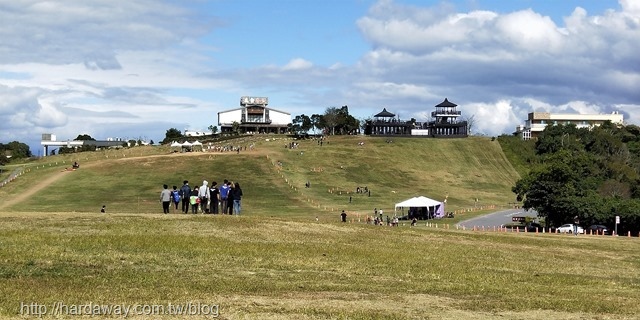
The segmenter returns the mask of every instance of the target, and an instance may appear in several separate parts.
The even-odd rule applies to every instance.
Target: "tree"
[[[307,116],[303,114],[295,117],[292,122],[291,130],[292,130],[294,134],[299,135],[306,135],[313,125],[311,119]]]
[[[345,105],[340,108],[332,107],[327,108],[324,114],[321,119],[321,125],[325,131],[329,132],[333,135],[337,133],[340,134],[352,134],[356,130],[360,128],[360,121],[355,118],[349,114],[348,110],[348,106]]]
[[[468,135],[472,135],[472,130],[475,129],[476,120],[475,118],[475,114],[465,119],[465,120],[467,124],[467,133]]]
[[[180,130],[179,130],[175,128],[171,128],[166,131],[165,137],[162,141],[161,144],[165,144],[170,143],[175,140],[181,139],[184,137]]]
[[[348,109],[347,105],[341,107],[338,111],[338,129],[340,134],[353,134],[355,130],[359,129],[360,125],[359,120],[350,115]]]
[[[89,135],[87,134],[81,134],[83,135],[78,135],[75,140],[80,141],[94,141],[96,140]]]
[[[218,127],[214,125],[211,125],[207,128],[211,131],[212,135],[215,135],[217,133],[218,129]]]
[[[312,128],[314,132],[315,135],[316,133],[316,129],[320,129],[321,128],[320,126],[322,122],[322,115],[317,114],[313,114],[310,118]]]
[[[575,212],[573,205],[576,199],[595,195],[598,186],[601,180],[598,167],[594,163],[594,157],[586,152],[571,152],[567,150],[563,150],[548,157],[544,164],[531,171],[528,175],[517,181],[512,190],[516,195],[518,201],[523,201],[523,208],[528,209],[532,208],[537,211],[539,216],[544,217],[548,227],[570,222]]]
[[[332,135],[336,134],[335,133],[335,129],[338,124],[339,120],[339,110],[335,107],[330,107],[325,110],[324,116],[323,114],[322,119],[322,125],[324,130],[325,130]]]
[[[11,151],[12,160],[13,159],[17,159],[28,158],[32,156],[32,154],[28,145],[27,144],[16,141],[12,141],[6,145],[7,149]]]
[[[232,130],[234,135],[238,135],[239,133],[240,125],[237,121],[233,121],[232,126]]]
[[[5,164],[9,162],[9,158],[7,158],[7,153],[6,155],[7,149],[5,148],[7,148],[4,144],[0,143],[0,166]]]

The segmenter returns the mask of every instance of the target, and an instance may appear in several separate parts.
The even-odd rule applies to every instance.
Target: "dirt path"
[[[73,174],[73,171],[65,170],[58,172],[43,180],[40,180],[38,184],[32,186],[23,192],[22,192],[6,201],[0,202],[0,211],[21,202],[54,183],[60,179],[65,175],[69,174]],[[99,162],[83,165],[83,167],[89,167],[94,166]]]
[[[61,179],[63,176],[75,173],[72,171],[63,170],[58,172],[43,180],[40,180],[37,184],[32,186],[26,190],[13,197],[8,200],[0,202],[0,211],[24,201],[35,194]],[[158,155],[154,155],[134,157],[120,158],[116,159],[116,161],[127,161],[136,159],[140,159],[173,156],[205,156],[200,153],[178,153],[180,154]],[[114,161],[112,160],[98,160],[98,161],[82,164],[80,171],[81,170],[95,166],[99,164],[103,161]],[[235,152],[225,152],[223,153],[210,153],[210,155],[220,156],[225,155],[235,155]],[[244,153],[254,154],[267,154],[264,152],[257,152],[253,150],[249,152],[245,151]]]

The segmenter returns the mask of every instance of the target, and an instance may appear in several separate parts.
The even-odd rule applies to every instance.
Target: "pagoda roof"
[[[396,115],[392,113],[387,111],[386,108],[382,108],[384,109],[379,113],[374,116],[375,117],[393,117]]]
[[[457,105],[453,103],[449,102],[447,98],[444,98],[446,99],[435,107],[456,107]]]

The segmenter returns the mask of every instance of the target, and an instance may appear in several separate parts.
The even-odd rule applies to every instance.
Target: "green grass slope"
[[[519,176],[506,159],[497,142],[484,138],[452,139],[447,140],[415,138],[395,139],[389,144],[387,138],[357,137],[353,136],[331,137],[320,146],[315,140],[302,140],[296,149],[285,148],[292,140],[271,136],[256,137],[235,142],[241,146],[255,144],[255,150],[220,153],[170,153],[168,149],[149,148],[137,150],[101,152],[75,155],[82,161],[80,170],[68,172],[46,189],[7,209],[11,211],[60,212],[96,212],[104,203],[110,212],[135,213],[161,213],[159,194],[164,183],[180,187],[184,179],[189,180],[192,187],[201,184],[203,179],[220,182],[224,179],[239,181],[244,191],[243,207],[247,214],[269,215],[314,216],[342,210],[364,214],[372,212],[374,207],[392,211],[395,203],[414,196],[423,195],[439,200],[448,199],[447,211],[485,205],[503,205],[514,199],[510,189]],[[60,174],[60,170],[74,161],[73,155],[42,159],[57,165],[34,168],[0,192],[8,197],[23,192],[51,174]],[[371,195],[354,193],[358,186],[371,189]],[[304,188],[305,181],[311,182],[311,188]]]

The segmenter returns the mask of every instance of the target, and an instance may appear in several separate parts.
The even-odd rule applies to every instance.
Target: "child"
[[[172,198],[175,206],[175,210],[177,210],[181,199],[180,197],[180,193],[177,189],[177,186],[174,185],[173,187],[172,194]]]
[[[196,187],[191,195],[190,200],[192,211],[193,214],[197,214],[198,210],[199,199],[198,194],[198,187]]]
[[[106,213],[106,205],[103,205],[101,209],[101,213]]]

